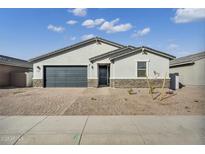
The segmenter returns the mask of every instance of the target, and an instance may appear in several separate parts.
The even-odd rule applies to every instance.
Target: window
[[[145,61],[139,61],[141,62],[137,62],[137,76],[140,77],[146,77],[147,73],[145,72],[147,72],[147,68],[146,63]]]

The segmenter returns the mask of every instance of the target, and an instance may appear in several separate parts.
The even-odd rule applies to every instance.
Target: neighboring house
[[[24,60],[14,58],[6,56],[0,55],[0,87],[5,87],[12,86],[23,87],[31,85],[32,79],[31,81],[32,75],[31,77],[31,73],[29,74],[26,72],[31,72],[32,68],[32,65],[28,62]],[[29,80],[28,78],[29,78],[31,79]]]
[[[36,87],[96,87],[100,86],[123,87],[147,87],[146,75],[155,86],[162,86],[162,82],[165,77],[166,72],[167,73],[166,82],[166,87],[170,86],[169,85],[169,61],[175,58],[175,57],[166,53],[162,52],[146,47],[140,47],[126,46],[113,42],[97,37],[75,44],[41,56],[34,58],[29,61],[33,63],[33,85]]]
[[[179,75],[179,82],[183,85],[205,85],[205,52],[201,52],[196,54],[195,54],[179,58],[176,59],[171,61],[170,64],[170,73],[178,73]]]

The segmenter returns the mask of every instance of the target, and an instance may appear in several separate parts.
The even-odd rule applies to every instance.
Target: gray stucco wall
[[[195,61],[196,62],[192,65],[189,65],[176,67],[170,68],[170,73],[179,73],[179,79],[180,83],[182,83],[184,85],[196,85],[198,86],[203,85],[204,87],[205,83],[205,59],[199,59],[201,60]]]
[[[114,61],[113,68],[113,72],[112,79],[147,79],[144,77],[139,78],[137,75],[137,62],[140,61],[146,61],[147,63],[147,74],[150,80],[151,79],[164,79],[166,72],[167,74],[166,78],[169,79],[169,59],[159,56],[155,54],[149,53],[146,54],[140,53],[136,54],[131,55],[133,56],[125,57],[125,58]],[[154,73],[154,71],[158,73],[158,75],[157,77]]]

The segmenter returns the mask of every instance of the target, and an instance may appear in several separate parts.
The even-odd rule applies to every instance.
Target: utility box
[[[177,73],[173,73],[169,75],[170,79],[170,89],[175,90],[179,89],[179,74]]]

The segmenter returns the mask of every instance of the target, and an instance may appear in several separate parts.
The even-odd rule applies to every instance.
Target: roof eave
[[[148,47],[143,46],[142,48],[146,48],[145,49],[158,55],[160,55],[171,60],[175,59],[176,57],[172,55],[159,51]]]
[[[185,62],[174,64],[170,64],[170,67],[177,67],[185,65],[190,65],[196,63],[193,61],[188,61],[190,62]]]
[[[128,46],[124,46],[124,47],[111,51],[97,56],[93,57],[92,56],[89,60],[91,61],[89,62],[93,62],[92,63],[101,59],[108,58],[108,57],[123,51],[127,49],[132,49]]]
[[[125,56],[136,52],[142,50],[141,48],[137,49],[136,49],[128,53],[127,53],[120,55],[119,55],[115,57],[109,58],[111,62],[112,61],[114,60]]]
[[[161,52],[147,47],[143,46],[139,48],[136,48],[131,52],[120,55],[109,59],[112,61],[114,60],[122,57],[133,53],[137,51],[137,52],[143,49],[143,48],[148,51],[154,54],[156,54],[163,57],[168,58],[170,60],[176,59],[174,58],[176,57],[168,54],[166,54]]]
[[[0,62],[1,65],[4,65],[17,67],[28,68],[32,68],[32,65],[26,64],[20,64],[10,63]]]

